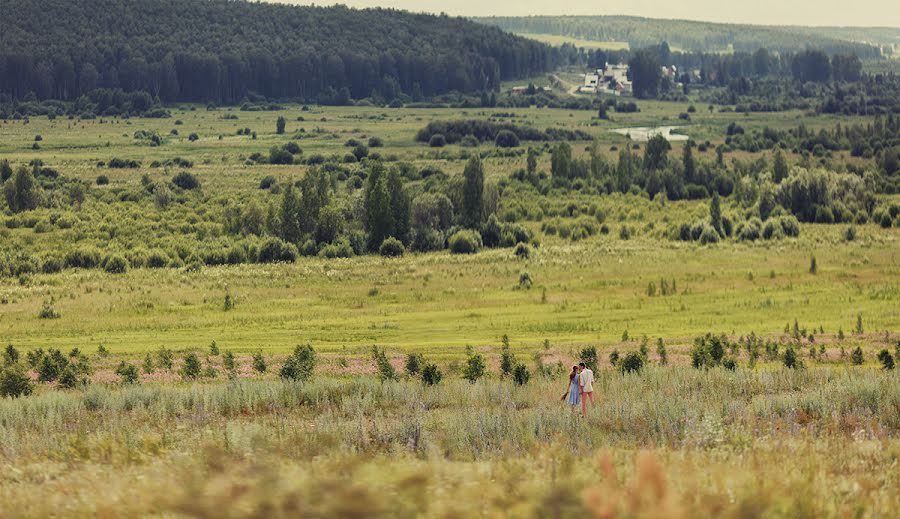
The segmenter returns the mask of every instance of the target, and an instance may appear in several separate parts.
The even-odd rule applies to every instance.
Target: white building
[[[584,83],[579,89],[579,92],[586,93],[603,93],[613,95],[632,94],[632,85],[627,76],[629,68],[627,64],[612,64],[606,63],[604,68],[585,74]]]

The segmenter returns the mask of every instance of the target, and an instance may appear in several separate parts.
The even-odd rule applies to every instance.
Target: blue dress
[[[569,393],[567,401],[568,404],[574,406],[580,405],[580,387],[578,383],[579,377],[575,375],[572,379],[570,383]]]

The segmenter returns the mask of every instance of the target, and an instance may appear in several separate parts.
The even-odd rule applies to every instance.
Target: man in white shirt
[[[590,399],[592,408],[594,406],[593,395],[593,386],[594,376],[592,370],[588,368],[584,362],[579,363],[580,370],[579,379],[579,383],[581,395],[582,413],[583,417],[586,417],[587,399]]]

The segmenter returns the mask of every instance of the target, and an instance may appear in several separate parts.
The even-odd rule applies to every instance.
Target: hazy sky
[[[658,18],[670,18],[739,23],[791,25],[870,26],[900,27],[900,0],[668,0],[623,0],[619,2],[591,0],[356,0],[313,2],[302,0],[268,0],[286,3],[328,5],[339,3],[354,7],[390,7],[414,11],[445,12],[452,15],[475,16],[500,15],[516,16],[535,15],[631,15]]]

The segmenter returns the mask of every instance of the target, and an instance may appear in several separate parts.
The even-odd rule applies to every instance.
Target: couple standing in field
[[[572,371],[569,376],[569,383],[567,393],[563,397],[572,408],[574,412],[580,403],[582,410],[582,416],[586,418],[587,408],[587,400],[590,400],[592,408],[594,406],[593,395],[593,384],[594,378],[593,371],[587,367],[585,363],[581,362],[577,366],[573,366]]]

